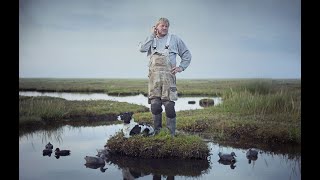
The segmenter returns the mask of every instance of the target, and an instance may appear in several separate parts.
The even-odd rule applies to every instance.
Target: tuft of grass
[[[199,136],[193,135],[182,135],[180,134],[175,137],[171,137],[170,133],[166,130],[162,129],[158,135],[146,137],[142,136],[135,136],[128,138],[124,138],[122,131],[113,136],[109,139],[106,145],[110,150],[110,153],[124,155],[132,157],[151,158],[160,158],[165,159],[169,158],[180,159],[207,159],[209,155],[209,149],[207,145]]]
[[[298,122],[300,122],[301,118],[301,93],[296,91],[281,91],[270,94],[253,94],[247,91],[240,91],[238,92],[232,92],[232,96],[228,97],[221,106],[230,112],[236,112],[243,115],[252,115],[257,117],[262,116],[267,117],[272,115],[272,121]]]
[[[65,100],[61,98],[54,98],[45,96],[39,97],[27,97],[19,96],[19,121],[20,123],[24,123],[28,121],[32,121],[53,120],[58,120],[62,118],[67,112],[66,100]]]

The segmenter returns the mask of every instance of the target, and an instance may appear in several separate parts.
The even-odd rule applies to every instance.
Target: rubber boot
[[[158,134],[159,133],[161,128],[162,128],[162,113],[155,115],[153,113],[152,117],[154,122],[154,126],[155,134]]]
[[[169,130],[172,137],[176,136],[175,135],[176,125],[176,118],[169,118],[167,117],[166,121],[167,119],[167,127]]]

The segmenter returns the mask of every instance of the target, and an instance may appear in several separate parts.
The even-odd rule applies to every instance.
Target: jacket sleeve
[[[179,37],[178,44],[178,54],[181,58],[181,61],[179,67],[180,67],[184,70],[183,71],[190,65],[192,56],[190,51],[182,40]]]
[[[144,42],[140,42],[139,45],[139,51],[143,53],[146,52],[148,52],[148,56],[151,52],[151,48],[153,41],[153,40],[155,36],[153,35],[149,35],[151,36],[148,36]]]

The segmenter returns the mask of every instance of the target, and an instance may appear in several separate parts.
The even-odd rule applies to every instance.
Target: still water
[[[246,157],[246,149],[223,146],[212,142],[207,143],[211,150],[211,154],[208,160],[165,160],[139,159],[120,157],[111,157],[107,160],[107,164],[103,167],[90,168],[85,166],[84,156],[95,156],[97,153],[96,149],[102,149],[108,139],[123,128],[121,124],[92,127],[76,127],[68,125],[57,128],[53,130],[41,130],[29,133],[23,134],[19,136],[19,180],[45,180],[61,179],[76,180],[93,179],[97,180],[102,179],[110,179],[114,180],[121,179],[208,179],[242,179],[249,180],[253,179],[266,180],[268,179],[295,180],[301,179],[301,158],[300,153],[277,153],[273,151],[262,151],[261,149],[257,160],[250,163]],[[101,93],[84,94],[84,93],[19,92],[19,95],[32,96],[47,96],[58,97],[70,100],[99,100],[101,99],[132,103],[142,105],[149,107],[146,97],[142,95],[119,97],[111,96]],[[176,111],[195,109],[202,109],[198,100],[209,97],[180,97],[176,104]],[[56,158],[53,152],[51,156],[43,156],[42,151],[49,141],[55,148],[66,149],[71,150],[71,156],[63,156]],[[230,153],[235,152],[237,161],[234,166],[229,165],[219,164],[218,159],[218,152]],[[216,106],[222,102],[221,98],[213,97]],[[188,101],[196,101],[196,104],[188,104]]]
[[[72,93],[60,92],[62,93],[54,92],[47,92],[25,91],[21,91],[20,90],[19,95],[28,96],[47,96],[63,98],[67,100],[110,100],[114,101],[125,102],[141,105],[148,107],[150,107],[150,103],[149,105],[147,97],[143,96],[142,94],[134,96],[110,96],[104,93],[89,93],[91,94],[83,93]],[[187,110],[197,109],[201,109],[204,108],[200,106],[199,103],[200,100],[206,98],[210,98],[214,100],[216,106],[222,103],[222,98],[220,97],[179,97],[178,101],[176,101],[175,106],[176,111]],[[188,104],[188,101],[194,101],[197,103],[193,104]]]
[[[122,128],[122,124],[93,127],[82,127],[64,126],[54,130],[48,131],[37,131],[19,136],[19,180],[53,180],[58,179],[79,180],[90,179],[101,180],[110,179],[114,180],[131,179],[213,179],[268,180],[296,180],[301,179],[301,156],[283,153],[279,154],[262,150],[258,155],[258,159],[249,163],[246,154],[247,149],[228,147],[221,146],[212,142],[207,143],[211,150],[211,154],[209,160],[196,160],[190,161],[184,160],[155,160],[145,159],[123,158],[116,157],[109,159],[104,167],[95,169],[85,167],[84,156],[95,156],[97,153],[96,149],[102,149],[108,139]],[[62,156],[58,159],[54,156],[54,152],[51,156],[43,156],[42,151],[49,141],[55,148],[72,150],[70,156]],[[230,153],[235,152],[237,161],[234,166],[218,164],[218,152]],[[101,169],[105,169],[104,173]]]

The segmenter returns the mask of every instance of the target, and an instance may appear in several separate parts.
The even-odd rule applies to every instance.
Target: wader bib
[[[169,44],[171,36],[169,33],[168,36],[165,48],[163,51],[156,49],[156,38],[154,38],[153,44],[153,48],[154,52],[151,55],[149,65],[149,81],[148,88],[149,100],[155,98],[160,98],[164,100],[176,101],[178,98],[176,84],[176,76],[171,73],[171,69],[175,66],[170,63],[169,54]]]

